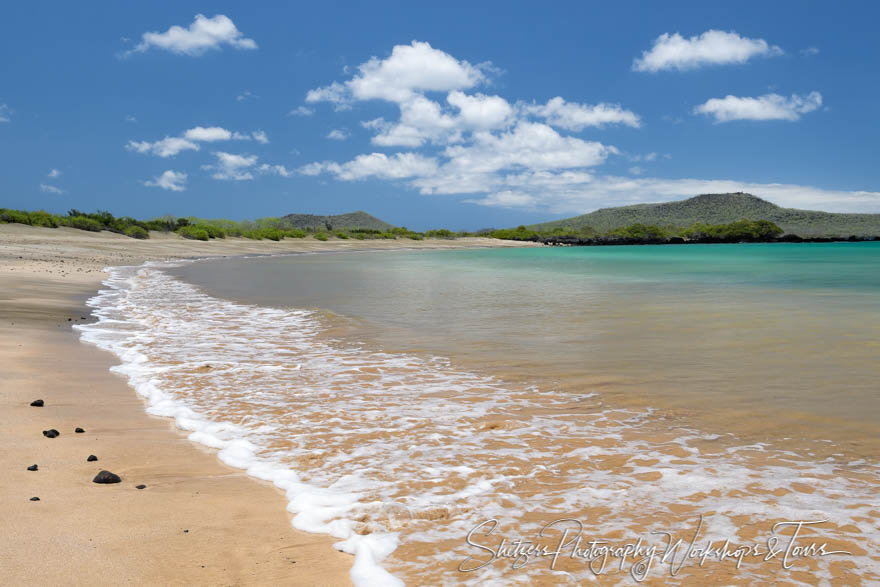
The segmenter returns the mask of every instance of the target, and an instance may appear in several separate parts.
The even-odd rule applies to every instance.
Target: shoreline
[[[0,277],[5,285],[0,298],[0,353],[8,375],[2,393],[6,450],[0,456],[9,483],[0,492],[9,509],[4,521],[10,539],[0,542],[0,583],[72,584],[99,581],[147,583],[349,585],[353,557],[336,551],[331,537],[303,533],[292,528],[283,492],[219,461],[215,451],[193,443],[170,420],[147,415],[144,402],[124,380],[108,370],[119,361],[109,353],[82,343],[70,325],[89,322],[85,301],[95,294],[105,277],[104,267],[140,264],[148,260],[328,251],[519,246],[492,239],[464,239],[457,241],[384,241],[251,241],[235,238],[205,243],[164,236],[142,242],[114,234],[0,224]],[[121,484],[103,486],[90,481],[102,468],[122,476]],[[62,433],[57,439],[44,438],[40,431],[54,428]],[[44,399],[45,408],[30,407],[34,399]],[[85,462],[89,454],[98,455],[98,463]],[[37,472],[25,469],[37,463]],[[79,425],[87,432],[74,434]]]

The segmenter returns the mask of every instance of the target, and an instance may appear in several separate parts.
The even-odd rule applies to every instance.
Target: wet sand
[[[149,259],[375,248],[502,246],[511,244],[482,238],[453,241],[343,241],[287,240],[279,242],[232,239],[202,243],[162,234],[143,242],[114,234],[0,224],[0,361],[4,375],[0,396],[0,425],[5,434],[0,459],[4,481],[0,488],[4,537],[0,541],[0,584],[264,584],[349,585],[350,556],[334,551],[331,538],[296,532],[291,526],[281,492],[217,461],[214,451],[195,446],[168,420],[147,416],[142,401],[122,379],[107,370],[118,361],[110,354],[81,343],[71,325],[90,320],[84,303],[100,286],[105,266],[138,264]],[[99,485],[90,481],[102,468],[122,476],[121,484]],[[44,437],[41,431],[54,428],[62,434],[54,439]],[[46,401],[43,408],[28,405],[37,398]],[[99,457],[97,462],[85,461],[91,453]],[[26,470],[37,463],[38,471]]]

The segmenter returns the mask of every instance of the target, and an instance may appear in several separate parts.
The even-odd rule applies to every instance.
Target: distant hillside
[[[824,236],[880,236],[880,214],[865,214],[833,213],[783,208],[752,195],[744,193],[707,194],[669,203],[644,204],[602,209],[581,216],[529,226],[532,230],[549,231],[557,227],[579,229],[589,227],[600,233],[637,223],[667,227],[686,227],[696,222],[712,224],[724,224],[742,220],[768,220],[777,224],[788,234],[796,234],[803,237]]]
[[[290,228],[307,229],[325,229],[329,230],[358,228],[384,231],[391,230],[394,226],[362,211],[336,215],[289,214],[281,218],[282,222]]]

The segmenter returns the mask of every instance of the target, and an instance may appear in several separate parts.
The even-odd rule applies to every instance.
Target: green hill
[[[391,230],[394,226],[362,211],[357,212],[335,215],[289,214],[280,219],[285,226],[292,229],[324,229],[328,230],[351,229],[366,229],[384,231]]]
[[[880,236],[880,214],[833,213],[783,208],[750,194],[742,193],[706,194],[675,202],[635,205],[601,209],[581,216],[533,225],[527,228],[541,232],[550,231],[558,227],[582,230],[589,228],[601,233],[638,223],[667,227],[684,228],[696,222],[711,224],[725,224],[741,220],[768,220],[774,222],[788,234],[796,234],[803,237],[830,236]]]

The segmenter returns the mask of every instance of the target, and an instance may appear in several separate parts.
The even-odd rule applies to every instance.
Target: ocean
[[[221,459],[285,490],[296,528],[335,535],[340,549],[356,554],[352,576],[357,584],[578,583],[597,577],[626,584],[642,572],[671,584],[718,580],[764,582],[791,572],[790,580],[840,579],[861,582],[880,581],[878,487],[880,393],[880,243],[586,247],[330,253],[219,259],[116,268],[103,291],[91,301],[100,322],[80,327],[83,339],[116,353],[131,384],[146,399],[149,413],[173,418],[192,440],[218,449]],[[632,556],[599,566],[595,554],[551,557],[535,546],[561,528],[541,529],[558,519],[576,520],[584,539],[607,545],[662,541],[665,535],[691,537],[700,524],[699,540],[766,546],[773,535],[795,532],[793,524],[774,528],[776,522],[812,521],[797,540],[824,542],[848,554],[804,554],[787,570],[777,557],[744,554],[683,564]]]

